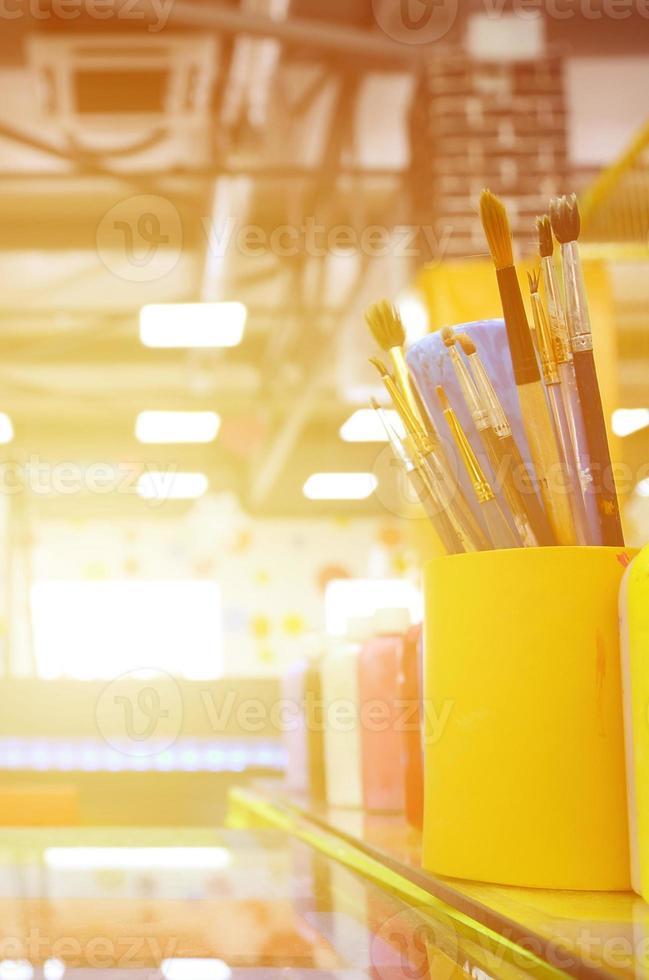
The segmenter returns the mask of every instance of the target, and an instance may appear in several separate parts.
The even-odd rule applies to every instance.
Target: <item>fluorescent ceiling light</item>
[[[246,306],[238,301],[217,303],[168,304],[148,304],[140,310],[140,339],[145,346],[157,348],[202,348],[231,347],[239,344],[243,336],[247,314]]]
[[[217,413],[210,411],[158,411],[148,410],[140,413],[137,418],[135,431],[136,437],[141,443],[163,443],[167,444],[190,443],[209,443],[215,439],[220,427],[220,418]]]
[[[138,494],[144,499],[168,500],[173,499],[195,499],[201,497],[208,490],[208,478],[203,473],[150,471],[145,473],[139,478],[137,486]]]
[[[233,975],[230,967],[222,960],[214,958],[170,958],[162,961],[160,969],[165,980],[228,980]]]
[[[13,440],[14,434],[13,426],[10,418],[7,414],[0,412],[0,444],[4,444],[9,443]]]
[[[32,980],[34,973],[32,964],[26,960],[2,960],[0,963],[0,980]]]
[[[303,489],[304,496],[312,500],[362,500],[368,498],[374,491],[379,483],[373,474],[361,472],[357,473],[350,472],[340,473],[329,472],[312,474],[305,483]]]
[[[81,847],[52,847],[44,849],[44,861],[48,867],[61,870],[140,869],[221,870],[229,864],[230,856],[226,847]]]
[[[612,427],[613,431],[617,436],[624,437],[646,428],[649,424],[649,409],[643,408],[635,409],[618,409],[613,412],[612,417]]]
[[[47,958],[43,964],[43,974],[44,980],[62,980],[65,973],[65,963],[57,958]]]

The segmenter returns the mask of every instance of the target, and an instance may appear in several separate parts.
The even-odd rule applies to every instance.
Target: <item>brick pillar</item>
[[[552,56],[536,61],[499,63],[474,61],[461,53],[432,58],[423,77],[413,113],[413,175],[416,187],[415,206],[419,221],[432,220],[438,244],[438,257],[450,258],[486,254],[486,245],[478,214],[478,197],[485,185],[507,202],[514,236],[523,252],[533,248],[535,215],[546,212],[550,196],[567,191],[566,123],[561,60]]]

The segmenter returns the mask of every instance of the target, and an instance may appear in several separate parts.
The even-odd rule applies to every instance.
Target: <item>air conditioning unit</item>
[[[117,35],[34,35],[29,40],[27,50],[29,66],[37,81],[40,108],[48,123],[58,123],[67,133],[83,138],[93,134],[146,136],[147,131],[166,129],[171,136],[205,127],[210,108],[212,88],[217,68],[218,50],[213,38],[198,37],[194,34],[165,34],[163,38],[150,34],[145,37]]]

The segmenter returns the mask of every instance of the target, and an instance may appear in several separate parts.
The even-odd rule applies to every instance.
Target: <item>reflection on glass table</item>
[[[0,832],[0,980],[115,980],[118,974],[137,980],[270,980],[277,978],[333,978],[382,980],[530,975],[503,961],[493,973],[486,970],[484,947],[459,933],[432,909],[416,910],[339,863],[279,831],[122,829],[109,830],[92,829],[8,830]]]

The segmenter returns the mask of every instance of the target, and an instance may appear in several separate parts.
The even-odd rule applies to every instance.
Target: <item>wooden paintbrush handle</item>
[[[606,546],[624,546],[624,541],[608,443],[606,427],[592,349],[574,352],[574,364],[591,466],[596,484],[598,509],[602,533],[602,543]]]
[[[549,415],[544,391],[540,382],[533,382],[517,387],[524,426],[533,464],[535,468],[547,514],[558,544],[565,545],[573,545],[577,543],[566,476]]]

